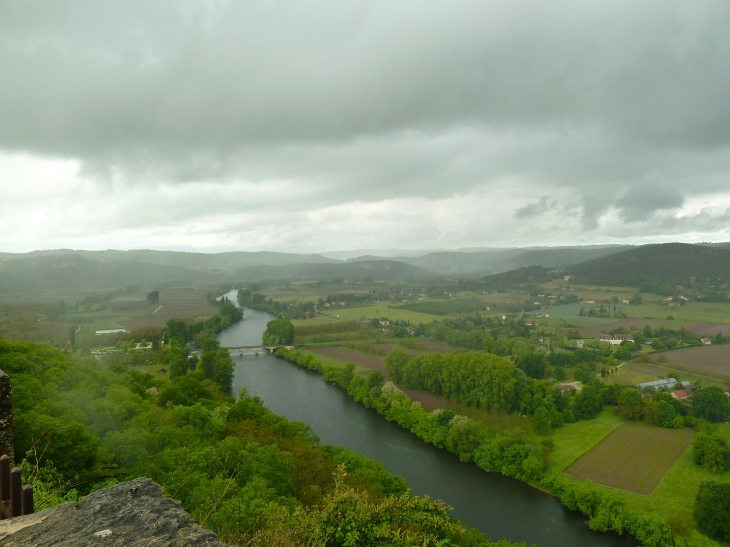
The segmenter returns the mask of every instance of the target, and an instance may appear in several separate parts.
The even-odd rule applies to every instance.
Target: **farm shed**
[[[671,395],[675,399],[679,400],[683,400],[688,398],[692,396],[693,391],[690,387],[685,389],[673,391]]]

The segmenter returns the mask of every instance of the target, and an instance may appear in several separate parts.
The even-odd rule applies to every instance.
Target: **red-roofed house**
[[[686,388],[688,389],[677,390],[672,392],[672,397],[678,400],[682,400],[691,397],[691,396],[693,392],[691,388]]]

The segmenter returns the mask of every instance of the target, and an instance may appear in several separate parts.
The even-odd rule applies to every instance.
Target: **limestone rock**
[[[164,498],[161,487],[148,478],[140,478],[95,492],[77,503],[69,502],[32,515],[0,521],[0,544],[4,547],[123,547],[225,547],[213,532],[204,529],[175,501]]]

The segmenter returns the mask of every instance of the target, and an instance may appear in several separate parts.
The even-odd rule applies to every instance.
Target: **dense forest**
[[[176,371],[165,376],[143,373],[127,363],[125,356],[110,356],[101,362],[81,354],[68,354],[43,345],[0,341],[0,368],[10,375],[14,391],[15,414],[14,431],[16,457],[26,481],[35,485],[37,510],[78,497],[101,487],[140,476],[150,476],[202,524],[218,533],[222,540],[237,545],[305,544],[316,546],[355,545],[444,545],[445,538],[455,545],[474,546],[492,545],[480,532],[469,531],[447,515],[448,506],[411,495],[404,480],[389,474],[382,465],[338,447],[321,446],[309,426],[277,416],[265,408],[261,400],[242,391],[237,400],[228,396],[205,363],[232,360],[209,340],[200,360],[190,359],[172,336],[172,343],[156,356]],[[186,367],[175,367],[184,356]]]

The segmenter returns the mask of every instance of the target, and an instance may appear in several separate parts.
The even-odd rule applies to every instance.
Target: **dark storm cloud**
[[[649,216],[658,211],[676,209],[682,206],[685,198],[662,176],[657,174],[651,174],[630,187],[616,203],[620,216],[624,221],[631,222],[646,220]]]
[[[550,196],[543,196],[537,201],[529,203],[515,211],[515,217],[519,219],[528,219],[543,215],[547,212],[556,208],[558,203],[555,201],[549,202]]]
[[[610,2],[548,4],[537,2],[422,2],[417,6],[398,2],[315,3],[273,2],[128,2],[112,5],[93,2],[3,3],[0,14],[0,62],[4,75],[0,89],[1,144],[8,148],[79,157],[96,168],[138,168],[181,179],[218,178],[234,169],[236,156],[248,147],[303,142],[335,143],[411,129],[436,133],[458,124],[538,129],[558,123],[566,127],[593,124],[642,146],[671,145],[706,148],[726,145],[730,136],[730,80],[728,73],[730,6],[725,2]]]
[[[394,198],[447,199],[475,192],[482,197],[506,188],[516,195],[502,203],[513,223],[549,222],[563,230],[600,232],[611,209],[623,222],[660,222],[692,199],[727,190],[726,174],[730,168],[730,4],[724,0],[688,2],[677,0],[568,2],[512,1],[396,2],[176,1],[99,3],[91,0],[44,2],[0,2],[0,151],[78,160],[82,176],[106,189],[216,185],[199,203],[214,202],[243,180],[249,193],[273,187],[300,212],[355,201],[373,203]],[[647,182],[651,172],[672,175],[666,185]],[[485,196],[482,210],[492,215],[493,199]]]

